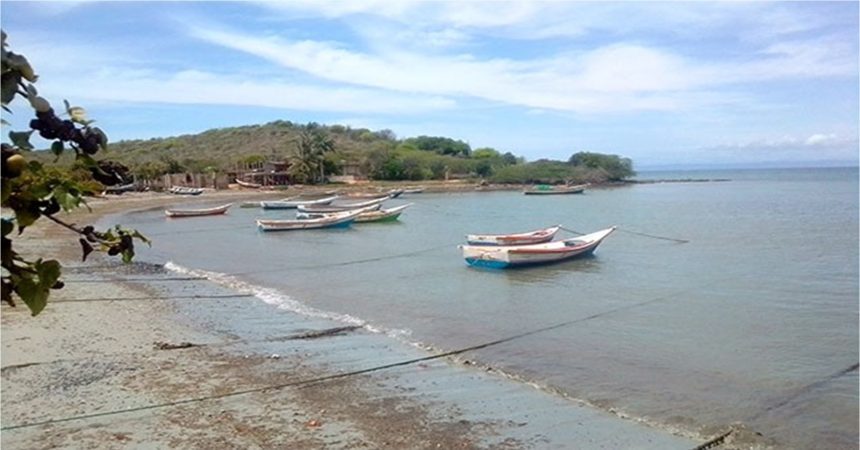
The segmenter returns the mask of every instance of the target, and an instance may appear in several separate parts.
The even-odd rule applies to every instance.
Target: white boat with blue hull
[[[257,227],[262,231],[284,231],[301,230],[325,228],[332,228],[349,227],[355,220],[362,211],[349,211],[345,212],[332,214],[319,218],[300,220],[282,220],[256,219]]]
[[[464,245],[460,246],[464,258],[469,265],[473,266],[499,269],[515,267],[553,263],[593,253],[603,240],[617,228],[611,227],[596,232],[574,238],[541,244],[513,246],[486,246]]]

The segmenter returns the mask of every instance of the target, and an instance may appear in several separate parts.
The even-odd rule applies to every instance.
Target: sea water
[[[153,250],[140,250],[142,260],[224,274],[224,280],[253,287],[262,301],[303,314],[360,324],[409,343],[442,350],[457,349],[555,325],[561,326],[466,354],[471,359],[578,400],[659,427],[692,431],[717,430],[737,422],[782,446],[798,448],[857,448],[858,440],[858,352],[858,169],[811,169],[645,173],[639,179],[725,179],[718,182],[653,183],[587,190],[583,195],[527,196],[512,191],[411,195],[387,203],[414,203],[396,223],[360,224],[348,229],[263,233],[255,229],[254,218],[291,218],[294,212],[232,208],[226,216],[166,220],[161,209],[132,213],[118,219],[155,239]],[[619,227],[592,256],[548,266],[503,271],[469,268],[457,248],[469,233],[505,233],[526,231],[557,224],[584,234],[614,225]],[[205,197],[177,200],[177,206],[206,203]],[[685,243],[635,234],[640,233],[689,241]]]

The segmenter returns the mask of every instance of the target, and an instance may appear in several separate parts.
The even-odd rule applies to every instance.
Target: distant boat
[[[614,231],[617,227],[612,227],[600,231],[570,239],[540,244],[517,246],[483,246],[463,245],[459,247],[467,263],[472,266],[491,268],[504,268],[551,263],[560,261],[592,253],[606,237]]]
[[[404,189],[393,189],[387,192],[391,199],[399,197],[403,192],[404,194]]]
[[[246,201],[241,203],[239,207],[242,208],[260,208],[261,206],[261,202],[259,201]]]
[[[547,195],[570,194],[575,194],[582,193],[588,185],[586,184],[581,185],[558,187],[547,185],[538,185],[524,191],[524,195]]]
[[[169,217],[175,218],[184,217],[190,217],[214,215],[224,214],[232,205],[231,203],[211,208],[201,209],[166,209],[165,214]]]
[[[240,180],[241,179],[236,178],[235,181],[238,184],[242,187],[254,189],[257,189],[262,187],[262,185],[258,183],[254,183]]]
[[[407,188],[403,189],[403,194],[416,194],[424,192],[425,188],[421,187],[418,187],[414,188]]]
[[[354,198],[369,199],[388,198],[392,198],[390,191],[386,193],[380,192],[352,192],[341,195],[341,198]]]
[[[404,210],[412,205],[412,203],[407,204],[387,209],[375,210],[362,212],[355,220],[356,223],[385,222],[397,220]]]
[[[473,245],[487,245],[502,246],[529,245],[543,243],[551,241],[560,229],[560,225],[523,233],[497,235],[466,235],[468,244]]]
[[[260,230],[265,231],[284,231],[341,227],[348,227],[356,218],[362,212],[358,211],[349,211],[347,212],[337,213],[326,215],[320,218],[300,220],[277,220],[257,219],[256,222]]]
[[[294,209],[300,206],[315,205],[326,205],[332,202],[337,196],[331,196],[322,198],[310,200],[303,200],[299,197],[293,197],[277,201],[261,201],[260,204],[263,209]]]
[[[172,186],[168,192],[177,195],[199,195],[203,193],[203,189],[201,188],[186,187],[176,186]]]

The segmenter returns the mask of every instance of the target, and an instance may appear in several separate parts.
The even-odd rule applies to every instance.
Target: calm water
[[[858,448],[858,371],[843,372],[858,361],[858,173],[855,168],[643,174],[640,178],[730,178],[731,182],[650,184],[588,192],[584,195],[535,197],[514,192],[416,195],[391,203],[415,202],[398,223],[361,225],[345,230],[261,233],[254,228],[253,217],[291,217],[291,212],[233,208],[227,216],[167,221],[160,210],[130,214],[120,220],[155,238],[156,247],[143,253],[141,259],[230,274],[249,284],[276,289],[275,301],[305,314],[326,314],[346,320],[361,320],[397,339],[451,350],[624,307],[631,307],[472,353],[468,357],[607,409],[611,408],[661,427],[693,430],[739,422],[788,448]],[[466,267],[456,247],[466,234],[523,231],[558,223],[585,233],[616,224],[623,230],[687,239],[686,245],[618,231],[607,239],[593,257],[550,266],[511,271],[488,271]],[[206,204],[204,197],[177,203]]]

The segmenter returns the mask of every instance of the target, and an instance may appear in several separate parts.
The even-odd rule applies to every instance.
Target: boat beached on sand
[[[524,245],[543,243],[551,241],[560,229],[560,225],[559,225],[538,230],[521,233],[500,235],[467,235],[467,242],[471,245],[488,245],[501,246]]]
[[[556,262],[592,253],[608,235],[617,228],[613,226],[609,228],[575,238],[540,244],[513,246],[485,246],[465,245],[459,246],[467,263],[472,266],[491,268],[505,268]]]
[[[225,214],[227,210],[231,207],[232,203],[227,204],[211,208],[195,209],[165,209],[165,216],[175,218],[184,217],[191,217],[215,215]]]

